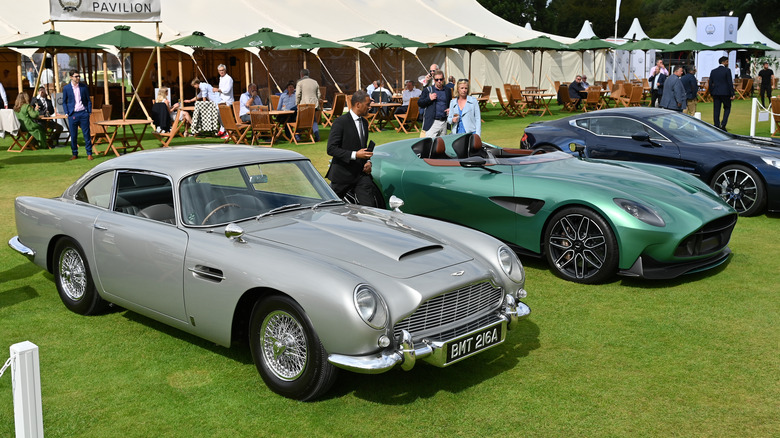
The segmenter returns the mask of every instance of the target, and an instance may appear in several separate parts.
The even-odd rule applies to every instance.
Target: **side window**
[[[76,200],[104,208],[108,208],[111,200],[111,195],[114,177],[114,172],[106,172],[96,177],[83,186],[75,195]]]
[[[658,132],[646,125],[635,120],[619,117],[595,117],[590,119],[590,129],[594,134],[598,135],[622,137],[630,137],[637,133],[647,133],[651,139],[658,140],[666,140]]]
[[[171,224],[175,223],[175,217],[173,205],[173,194],[170,180],[162,176],[144,173],[128,172],[120,172],[118,178],[116,199],[113,210],[121,213],[143,217]]]

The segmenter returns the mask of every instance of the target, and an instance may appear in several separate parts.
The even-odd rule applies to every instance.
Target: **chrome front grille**
[[[436,332],[443,327],[452,328],[454,323],[474,317],[483,315],[499,307],[503,299],[503,293],[501,288],[495,287],[489,282],[484,282],[467,286],[435,297],[423,303],[415,312],[395,325],[394,332],[396,339],[400,336],[401,330],[407,330],[414,338]]]
[[[733,214],[715,220],[708,223],[682,241],[673,254],[677,257],[689,257],[712,254],[723,249],[728,244],[733,230],[736,224],[738,215]]]

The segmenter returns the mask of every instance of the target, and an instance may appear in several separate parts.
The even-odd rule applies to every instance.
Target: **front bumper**
[[[646,256],[640,256],[632,266],[627,270],[623,270],[618,273],[620,275],[656,280],[672,279],[685,274],[690,274],[703,271],[714,268],[728,261],[732,251],[727,247],[714,255],[703,259],[699,259],[686,262],[670,263],[663,263]]]
[[[418,358],[436,366],[443,367],[503,343],[508,329],[516,328],[518,322],[530,314],[530,307],[507,294],[501,308],[477,328],[473,328],[464,333],[442,339],[430,340],[426,338],[415,343],[412,336],[408,331],[404,330],[393,346],[372,355],[352,356],[337,354],[330,354],[328,360],[333,365],[353,372],[369,374],[377,374],[385,372],[399,365],[405,370],[412,370]],[[487,329],[501,326],[501,336],[500,340],[486,347],[460,357],[456,360],[448,361],[446,348],[447,344],[462,339],[467,339]]]
[[[35,251],[21,243],[18,237],[19,236],[15,236],[9,240],[8,245],[13,249],[26,257],[31,261],[33,261],[35,257]]]

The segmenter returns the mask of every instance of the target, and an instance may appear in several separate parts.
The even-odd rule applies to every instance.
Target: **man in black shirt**
[[[766,106],[764,102],[764,95],[766,94],[770,100],[771,105],[772,88],[774,81],[774,75],[773,71],[769,67],[769,63],[764,61],[763,68],[758,74],[759,78],[761,78],[760,85],[760,90],[761,100],[762,106]]]

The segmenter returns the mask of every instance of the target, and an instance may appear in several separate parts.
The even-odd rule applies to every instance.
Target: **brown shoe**
[[[71,160],[76,160],[78,157],[79,156],[73,155],[72,155],[70,159]]]
[[[93,156],[92,155],[88,155],[87,158],[89,160],[93,160]]]

